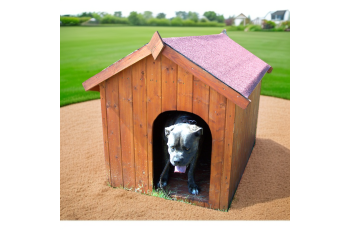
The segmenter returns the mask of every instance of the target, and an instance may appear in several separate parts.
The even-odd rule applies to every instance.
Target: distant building
[[[262,25],[262,20],[265,18],[259,17],[255,18],[255,19],[251,21],[254,25]]]
[[[280,24],[282,22],[291,20],[290,19],[290,11],[288,10],[279,10],[277,11],[272,11],[267,14],[264,18],[266,20],[273,21],[277,24]]]
[[[243,20],[243,25],[247,24],[246,23],[246,19],[247,17],[243,14],[242,13],[240,14],[236,17],[234,18],[234,22],[235,26],[241,25],[240,24]]]

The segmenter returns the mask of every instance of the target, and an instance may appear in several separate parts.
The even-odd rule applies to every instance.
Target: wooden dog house
[[[165,111],[186,111],[198,115],[208,124],[212,135],[209,195],[206,200],[199,202],[193,201],[199,205],[215,209],[228,209],[255,143],[260,92],[261,80],[265,73],[273,71],[270,66],[229,38],[225,30],[221,34],[212,35],[166,38],[161,38],[158,32],[155,32],[149,43],[113,64],[84,82],[83,87],[87,90],[100,91],[105,162],[108,181],[114,187],[122,187],[131,188],[146,193],[154,189],[153,150],[152,132],[155,119]]]

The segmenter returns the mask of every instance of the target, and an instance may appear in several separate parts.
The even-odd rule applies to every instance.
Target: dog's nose
[[[180,164],[181,159],[178,157],[174,157],[173,160],[174,164],[176,165]]]

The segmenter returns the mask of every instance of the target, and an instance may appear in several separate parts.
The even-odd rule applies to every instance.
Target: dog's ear
[[[195,136],[199,137],[197,136],[203,135],[203,128],[200,127],[196,125],[191,125],[191,129],[195,135]]]
[[[173,126],[166,127],[165,130],[165,135],[168,139],[168,135],[169,136],[171,131],[174,129],[175,125],[171,125]]]

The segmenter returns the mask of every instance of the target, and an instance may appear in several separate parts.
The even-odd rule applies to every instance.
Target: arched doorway
[[[208,203],[209,201],[210,173],[212,145],[212,137],[210,129],[207,123],[202,118],[195,114],[182,111],[180,112],[190,114],[195,117],[198,126],[203,127],[203,143],[197,163],[194,175],[195,181],[200,189],[198,195],[193,195],[188,192],[187,181],[187,172],[183,174],[178,173],[174,173],[174,166],[170,165],[170,171],[168,184],[165,190],[170,191],[170,195],[179,199],[185,199],[192,202],[203,202]],[[153,184],[155,188],[158,183],[160,176],[164,168],[166,161],[164,156],[163,143],[163,138],[165,122],[169,117],[181,111],[179,111],[166,111],[158,115],[153,124]]]

